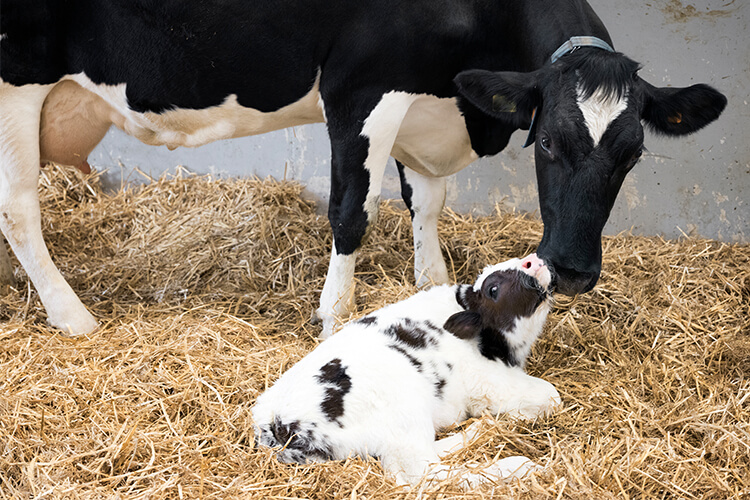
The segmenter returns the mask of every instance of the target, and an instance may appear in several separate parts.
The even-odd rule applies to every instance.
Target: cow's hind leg
[[[323,322],[322,339],[332,335],[337,319],[347,315],[352,310],[354,285],[353,280],[356,257],[363,241],[377,220],[383,174],[402,120],[415,97],[399,91],[366,95],[352,95],[342,103],[335,99],[325,100],[325,106],[332,152],[331,192],[329,202],[329,217],[334,239],[334,246],[317,316]]]
[[[97,322],[85,308],[52,261],[44,242],[41,227],[41,216],[37,189],[40,164],[39,137],[41,108],[50,88],[38,85],[18,87],[0,83],[0,229],[7,239],[16,256],[36,288],[48,314],[48,323],[70,334],[85,334],[97,329]]]
[[[15,284],[12,262],[6,248],[6,242],[0,233],[0,295],[6,295]]]
[[[449,282],[448,271],[440,247],[437,226],[439,216],[444,206],[446,189],[446,177],[427,177],[407,168],[401,163],[397,161],[397,165],[401,182],[402,196],[411,213],[413,230],[415,256],[414,269],[417,286],[423,286],[431,284],[444,284]]]

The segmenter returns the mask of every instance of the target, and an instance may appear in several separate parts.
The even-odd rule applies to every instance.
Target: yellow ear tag
[[[504,96],[497,94],[492,97],[492,110],[495,112],[502,112],[513,113],[517,112],[517,108],[516,103],[511,101]]]
[[[682,115],[680,112],[676,112],[676,115],[668,117],[668,121],[673,124],[680,124],[682,121]]]

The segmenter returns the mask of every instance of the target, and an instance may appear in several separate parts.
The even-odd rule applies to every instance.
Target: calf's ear
[[[455,77],[454,81],[461,96],[482,111],[487,114],[517,128],[528,129],[530,125],[533,111],[541,104],[541,95],[538,90],[537,84],[540,76],[538,72],[523,73],[515,72],[494,72],[483,70],[468,70],[460,73]]]
[[[480,335],[482,323],[480,314],[476,312],[463,311],[454,314],[450,316],[442,328],[452,333],[455,336],[462,339],[470,339]]]
[[[659,88],[643,81],[645,92],[644,107],[642,113],[642,118],[649,127],[655,132],[671,136],[678,136],[692,133],[700,129],[717,119],[725,108],[727,103],[726,97],[716,90],[706,84],[698,84],[684,88]]]

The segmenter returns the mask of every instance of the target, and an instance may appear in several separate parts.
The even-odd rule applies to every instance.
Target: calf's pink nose
[[[545,265],[542,259],[541,259],[535,254],[537,253],[533,253],[521,260],[521,267],[531,271],[535,271],[539,269]]]

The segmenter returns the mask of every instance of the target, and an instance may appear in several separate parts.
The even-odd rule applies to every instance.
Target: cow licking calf
[[[451,477],[470,485],[489,479],[523,475],[536,465],[524,456],[502,459],[478,474],[467,469],[455,470],[440,464],[440,458],[463,447],[473,436],[459,433],[436,442],[435,431],[486,412],[509,414],[524,418],[536,418],[561,402],[558,393],[552,384],[524,373],[523,367],[532,345],[541,332],[552,302],[550,269],[534,253],[524,259],[513,259],[484,269],[474,285],[439,286],[383,308],[345,326],[281,376],[274,386],[261,395],[252,409],[257,444],[276,449],[280,461],[303,463],[345,459],[353,455],[379,457],[385,469],[401,483],[417,483],[423,478],[438,480]],[[466,434],[475,434],[476,428],[471,428]]]

